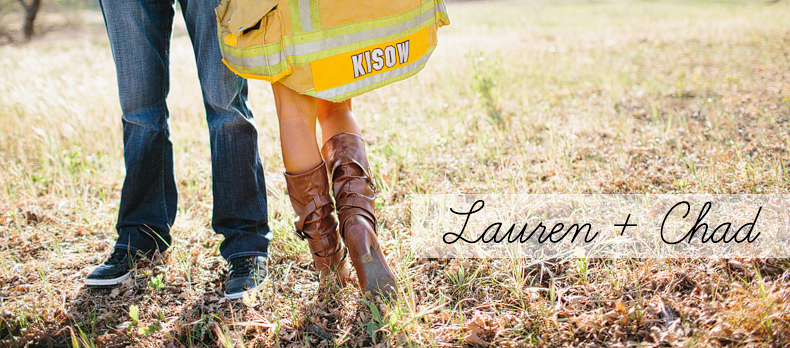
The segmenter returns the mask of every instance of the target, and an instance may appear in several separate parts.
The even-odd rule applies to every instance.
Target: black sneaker
[[[224,297],[231,299],[235,299],[242,298],[245,292],[250,294],[263,286],[268,275],[267,270],[267,261],[266,257],[260,256],[248,256],[244,257],[238,257],[230,260],[230,269],[225,284],[225,290]]]
[[[116,248],[110,256],[109,259],[92,271],[84,281],[85,285],[89,287],[112,287],[116,286],[129,278],[131,274],[131,270],[136,259],[136,255],[127,250]]]

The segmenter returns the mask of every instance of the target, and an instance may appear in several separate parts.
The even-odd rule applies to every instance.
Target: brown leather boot
[[[351,261],[358,275],[360,287],[378,295],[394,296],[396,292],[396,283],[393,273],[388,265],[377,240],[375,210],[375,187],[370,172],[365,150],[365,142],[360,136],[350,133],[342,133],[329,138],[323,146],[322,153],[333,182],[333,191],[336,202],[340,225],[340,233],[344,240],[351,256]]]
[[[329,192],[329,184],[324,162],[321,165],[303,174],[293,175],[285,173],[288,192],[292,204],[298,216],[294,222],[296,233],[300,238],[308,240],[310,250],[313,256],[314,266],[322,282],[331,272],[336,271],[341,282],[346,283],[350,277],[350,272],[347,260],[348,253],[341,239],[337,228],[338,222],[334,212],[333,202]]]

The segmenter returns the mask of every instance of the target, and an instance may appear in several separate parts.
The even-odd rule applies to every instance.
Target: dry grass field
[[[790,260],[778,259],[704,259],[428,260],[416,258],[405,244],[410,235],[408,195],[421,193],[787,193],[790,186],[790,2],[749,1],[452,1],[447,6],[453,24],[440,30],[440,44],[424,72],[411,79],[355,98],[355,110],[369,144],[369,154],[379,188],[380,235],[399,282],[399,297],[390,303],[364,297],[356,288],[332,284],[319,288],[306,245],[291,233],[293,212],[286,194],[273,98],[267,83],[252,81],[250,101],[255,113],[268,186],[270,221],[275,233],[270,260],[271,284],[256,297],[242,301],[224,300],[221,290],[225,265],[217,250],[221,238],[210,229],[212,203],[208,136],[191,47],[182,23],[177,23],[172,46],[171,123],[180,196],[173,246],[162,258],[141,264],[132,280],[113,290],[90,290],[81,284],[88,272],[107,257],[115,237],[114,226],[123,174],[121,126],[114,67],[100,14],[86,11],[77,28],[50,32],[30,43],[0,45],[0,346],[151,347],[450,346],[559,347],[790,347]]]

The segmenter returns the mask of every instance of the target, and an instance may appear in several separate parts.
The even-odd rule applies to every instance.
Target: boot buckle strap
[[[353,164],[360,168],[364,174],[367,179],[366,181],[370,187],[374,192],[378,192],[377,190],[377,186],[374,179],[370,173],[370,168],[361,164],[357,160],[346,155],[341,155],[341,159],[335,162],[330,172],[333,179],[334,175],[336,169],[341,166]]]
[[[314,196],[313,199],[312,203],[315,204],[313,208],[317,210],[318,209],[328,204],[332,203],[331,197],[327,194],[325,195]]]
[[[375,204],[372,200],[355,196],[346,196],[348,197],[341,198],[338,202],[338,207],[350,207],[359,208],[366,211],[370,212],[372,214],[373,211],[375,211]]]
[[[369,167],[365,166],[364,166],[355,159],[353,158],[348,158],[349,162],[356,164],[363,172],[366,176],[367,180],[366,180],[371,189],[375,192],[377,192],[377,187],[374,179],[371,174]]]
[[[294,223],[297,230],[297,235],[305,239],[304,234],[298,231],[303,230],[304,224],[307,218],[312,214],[316,212],[321,208],[326,205],[332,203],[330,195],[320,195],[318,196],[314,196],[312,201],[311,201],[305,206],[304,213],[297,218]]]
[[[309,240],[308,244],[311,250],[311,251],[316,252],[324,251],[333,245],[327,236],[323,236],[322,238],[314,239]]]

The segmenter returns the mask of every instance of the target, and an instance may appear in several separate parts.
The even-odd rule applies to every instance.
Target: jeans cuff
[[[157,253],[162,254],[167,250],[162,250],[154,249],[146,251],[126,244],[116,244],[113,249],[118,249],[129,252],[133,254],[137,254],[138,253],[143,255],[149,258]]]
[[[241,257],[254,256],[262,256],[268,258],[268,252],[252,251],[248,251],[246,252],[239,252],[232,254],[227,257],[227,261],[229,261],[235,258]]]
[[[145,252],[138,248],[125,244],[116,244],[114,247],[114,249],[119,249],[135,253],[140,252],[145,254]]]

